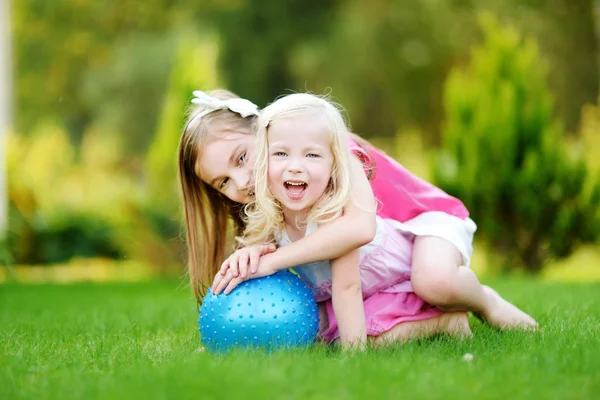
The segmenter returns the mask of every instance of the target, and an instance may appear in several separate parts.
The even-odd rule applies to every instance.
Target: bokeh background
[[[136,280],[185,275],[185,247],[176,172],[176,149],[184,116],[193,89],[227,88],[263,107],[281,94],[299,90],[331,95],[345,108],[354,131],[376,144],[412,171],[465,201],[479,227],[473,268],[483,274],[532,274],[545,279],[600,280],[599,216],[600,194],[600,111],[598,107],[600,38],[600,1],[582,0],[301,0],[55,0],[1,0],[0,124],[3,171],[0,188],[2,244],[0,251],[0,281]]]

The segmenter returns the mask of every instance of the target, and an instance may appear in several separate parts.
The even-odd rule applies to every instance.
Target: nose
[[[244,192],[244,193],[248,192],[252,183],[250,174],[251,170],[250,169],[240,168],[236,173],[231,176],[231,178],[235,184],[236,188],[240,191]]]
[[[290,159],[288,166],[288,172],[293,173],[299,173],[303,172],[304,168],[302,162],[294,158],[295,159]]]

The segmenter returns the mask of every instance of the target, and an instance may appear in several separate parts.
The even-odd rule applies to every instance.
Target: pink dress
[[[412,259],[412,249],[414,237],[427,235],[440,237],[452,243],[461,253],[464,264],[468,266],[472,249],[472,240],[476,227],[463,203],[429,183],[415,176],[383,152],[372,147],[363,148],[350,138],[349,145],[351,152],[361,160],[370,179],[374,194],[379,203],[377,214],[377,230],[374,240],[361,248],[360,270],[367,334],[375,337],[402,322],[430,319],[443,312],[427,303],[414,293],[410,282]],[[323,261],[294,268],[311,288],[317,301],[326,301],[329,324],[327,330],[320,335],[324,341],[331,342],[340,336],[331,301],[331,273],[330,262]],[[290,242],[284,232],[279,238],[280,246]],[[306,234],[310,234],[316,227],[309,227]]]
[[[360,159],[370,180],[371,185],[374,195],[378,202],[377,215],[385,219],[391,219],[403,223],[406,230],[417,236],[435,236],[446,240],[453,244],[461,253],[464,265],[468,267],[473,249],[472,244],[473,236],[477,226],[469,217],[469,212],[460,200],[456,199],[430,183],[414,175],[397,162],[382,151],[367,144],[365,149],[350,137],[349,146],[351,153]]]
[[[401,222],[405,222],[425,212],[434,211],[439,211],[464,220],[468,218],[469,212],[460,200],[456,199],[430,183],[414,175],[397,162],[382,151],[370,146],[364,149],[354,140],[350,137],[349,146],[351,153],[360,159],[364,166],[370,181],[375,197],[380,203],[379,215],[385,218],[390,218]]]
[[[412,251],[412,235],[402,223],[389,219],[384,219],[378,216],[376,234],[372,242],[360,248],[360,273],[367,335],[376,336],[403,322],[428,319],[440,315],[442,311],[426,303],[414,293],[410,282]],[[329,324],[327,329],[321,333],[321,338],[328,343],[339,337],[338,327],[331,300],[332,290],[331,261],[319,261],[298,266],[293,269],[310,287],[317,302],[326,302]],[[284,246],[291,243],[285,231],[275,236],[279,245]],[[306,236],[317,230],[317,225],[308,225]]]

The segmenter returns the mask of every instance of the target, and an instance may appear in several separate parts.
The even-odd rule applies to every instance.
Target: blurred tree
[[[130,153],[143,154],[152,139],[152,134],[156,129],[168,84],[168,77],[172,67],[177,35],[169,33],[161,35],[154,34],[146,35],[137,34],[128,40],[121,41],[113,46],[109,62],[104,66],[90,69],[82,74],[82,84],[77,94],[95,125],[100,125],[105,132],[123,137],[125,146]]]
[[[289,89],[303,90],[303,82],[295,83],[290,73],[291,56],[294,48],[304,41],[325,35],[335,15],[337,0],[245,0],[239,8],[228,10],[224,9],[217,13],[220,36],[221,51],[219,65],[228,88],[243,97],[247,97],[260,106],[264,106]]]
[[[440,186],[464,201],[478,225],[481,236],[498,249],[504,258],[504,268],[523,268],[531,272],[539,271],[547,257],[563,257],[569,255],[577,243],[595,240],[599,234],[600,181],[586,183],[587,169],[585,161],[581,156],[573,159],[567,149],[562,127],[553,117],[553,103],[546,83],[547,69],[539,54],[535,41],[523,39],[515,28],[502,27],[488,14],[481,20],[485,40],[483,45],[473,50],[471,67],[467,70],[453,69],[446,84],[445,103],[447,118],[443,136],[444,152],[434,165],[434,173]]]
[[[27,138],[13,134],[8,137],[7,163],[10,173],[9,185],[10,223],[7,240],[16,263],[49,263],[65,261],[76,256],[99,256],[117,258],[122,256],[118,232],[112,221],[123,219],[117,210],[120,205],[116,200],[127,203],[128,179],[116,178],[114,173],[105,169],[108,163],[114,171],[114,150],[106,146],[95,146],[95,156],[85,170],[74,162],[75,151],[63,130],[52,124],[40,124],[33,135]],[[87,161],[91,154],[84,148],[82,160]],[[114,186],[120,186],[115,194]]]
[[[600,174],[600,142],[598,139],[600,136],[600,105],[588,105],[582,109],[581,122],[578,135],[579,139],[580,150],[585,154],[586,161],[592,173]]]
[[[91,122],[102,121],[106,129],[126,137],[129,148],[141,153],[145,151],[158,122],[157,117],[167,85],[177,31],[186,26],[200,26],[200,32],[215,28],[220,34],[220,69],[227,87],[263,106],[288,89],[300,91],[309,89],[321,94],[333,87],[333,93],[349,110],[356,130],[368,136],[393,136],[399,128],[418,126],[428,135],[427,143],[437,143],[442,111],[441,96],[444,80],[449,68],[467,57],[467,49],[477,38],[473,15],[478,10],[489,9],[538,38],[543,53],[551,62],[551,87],[557,95],[557,111],[566,119],[568,129],[574,129],[582,103],[594,101],[598,90],[597,43],[593,29],[592,0],[488,0],[477,2],[466,0],[325,0],[260,0],[197,1],[191,0],[65,0],[58,2],[39,0],[14,1],[12,20],[16,66],[16,130],[27,134],[40,118],[50,117],[62,120],[77,141]]]
[[[597,53],[595,58],[600,70],[600,0],[593,0],[591,8],[592,8],[592,12],[594,23],[594,29],[596,40]]]
[[[165,220],[163,211],[148,201],[147,187],[130,173],[125,172],[123,166],[130,157],[125,153],[122,138],[92,128],[85,132],[78,152],[70,142],[66,131],[52,123],[41,123],[30,136],[9,134],[7,160],[9,175],[10,222],[7,243],[15,262],[21,264],[62,262],[74,257],[107,257],[133,260],[165,272],[169,270],[180,271],[182,242],[176,239],[178,235],[178,223],[162,225]],[[178,202],[173,198],[172,208],[176,208]],[[0,247],[0,259],[5,258]]]
[[[442,118],[442,85],[450,67],[468,58],[468,49],[478,37],[475,15],[482,10],[491,10],[502,19],[512,23],[528,34],[537,38],[543,54],[551,63],[550,86],[557,98],[557,112],[565,120],[568,131],[576,130],[581,105],[594,102],[598,93],[598,41],[594,33],[594,21],[591,0],[559,1],[535,0],[518,0],[455,1],[423,0],[416,1],[350,0],[341,4],[329,37],[321,37],[297,50],[294,62],[290,65],[298,84],[306,85],[317,92],[333,87],[333,92],[348,109],[356,130],[368,136],[393,136],[397,130],[416,125],[423,129],[429,144],[438,143],[439,122]]]
[[[393,137],[399,129],[405,129],[415,125],[423,127],[429,144],[436,142],[436,134],[442,114],[441,96],[443,81],[449,67],[464,53],[477,32],[472,23],[472,7],[468,1],[428,1],[350,0],[341,4],[337,19],[332,21],[331,35],[308,42],[296,50],[294,60],[290,66],[298,83],[320,94],[331,87],[334,96],[345,106],[351,116],[354,130],[367,137],[376,136]]]
[[[211,2],[199,2],[192,0],[149,0],[142,2],[135,0],[66,0],[49,2],[44,0],[20,0],[14,2],[12,13],[12,27],[14,40],[16,91],[16,114],[15,127],[18,132],[29,133],[39,120],[48,117],[60,119],[68,128],[72,138],[78,141],[89,124],[96,118],[100,102],[111,102],[120,83],[125,83],[126,93],[116,93],[121,97],[138,95],[146,101],[121,102],[122,105],[137,104],[141,111],[134,109],[120,121],[135,119],[135,123],[118,128],[120,133],[143,139],[143,132],[153,131],[155,120],[147,117],[154,115],[160,102],[169,70],[160,68],[168,57],[168,48],[158,46],[150,59],[143,51],[148,40],[143,38],[156,38],[155,44],[161,44],[160,36],[193,20],[215,5]],[[100,71],[108,68],[111,75],[105,80],[106,75],[100,75],[97,85],[108,85],[103,96],[86,96],[84,88],[90,89],[86,79],[96,79]],[[141,58],[130,57],[126,66],[119,62],[130,53]],[[159,66],[155,72],[138,74],[140,70],[151,71],[154,64]],[[138,50],[138,43],[143,49]],[[142,78],[134,79],[139,74]]]
[[[145,171],[149,200],[169,217],[179,223],[178,215],[179,205],[174,200],[178,195],[177,174],[177,149],[181,131],[186,115],[185,111],[189,108],[193,90],[208,90],[218,86],[218,79],[216,63],[218,51],[215,41],[210,37],[200,38],[192,33],[181,35],[174,65],[171,71],[169,85],[159,118],[158,128],[146,158]]]
[[[517,26],[525,34],[536,38],[540,46],[540,50],[552,67],[549,71],[549,85],[555,95],[557,113],[563,117],[568,132],[575,132],[578,126],[581,107],[587,103],[595,105],[599,88],[599,36],[595,31],[600,28],[600,6],[597,0],[489,0],[477,3],[477,10],[491,10],[503,20]]]

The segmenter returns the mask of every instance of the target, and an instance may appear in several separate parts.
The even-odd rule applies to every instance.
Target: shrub
[[[561,125],[553,116],[553,103],[546,82],[546,67],[533,40],[523,38],[514,28],[500,26],[491,16],[485,15],[481,19],[485,43],[472,51],[471,64],[468,69],[454,68],[446,79],[444,103],[446,118],[443,134],[443,150],[434,163],[434,178],[441,187],[464,201],[478,225],[480,236],[496,248],[502,256],[504,268],[523,268],[531,272],[537,272],[542,268],[547,257],[566,257],[578,242],[596,240],[598,233],[598,207],[600,203],[600,186],[597,179],[590,183],[584,158],[570,152]]]

